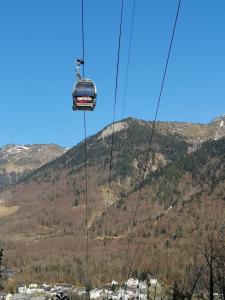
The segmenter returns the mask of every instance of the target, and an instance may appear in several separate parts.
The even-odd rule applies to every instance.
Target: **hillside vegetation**
[[[87,140],[88,215],[90,266],[90,276],[93,283],[98,284],[109,281],[113,278],[122,281],[130,274],[142,274],[148,272],[165,282],[171,284],[176,280],[184,291],[190,292],[194,280],[192,275],[203,266],[207,269],[204,256],[199,249],[206,246],[207,236],[202,240],[206,228],[210,228],[215,243],[221,245],[225,227],[219,230],[224,223],[225,175],[225,138],[211,140],[212,132],[200,142],[196,133],[206,125],[190,124],[192,133],[188,134],[188,122],[175,127],[174,123],[159,123],[156,128],[144,181],[141,181],[148,143],[153,123],[130,119],[121,122],[126,126],[119,126],[114,135],[112,169],[110,185],[108,185],[111,142],[110,130],[105,129]],[[2,191],[0,197],[5,205],[18,208],[14,214],[0,217],[0,238],[4,243],[9,264],[18,270],[18,279],[25,281],[36,280],[54,282],[65,281],[83,284],[85,277],[85,255],[86,239],[85,216],[86,207],[85,202],[84,143],[82,142],[69,150],[65,154],[31,173],[19,183]],[[195,127],[195,140],[193,140],[193,127]],[[205,281],[208,275],[205,271]]]

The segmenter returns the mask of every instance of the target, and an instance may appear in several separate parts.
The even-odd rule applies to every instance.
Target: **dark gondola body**
[[[96,87],[93,81],[92,81],[88,79],[84,79],[82,78],[76,82],[73,91],[73,110],[86,110],[93,111],[96,105],[96,100],[97,94]]]

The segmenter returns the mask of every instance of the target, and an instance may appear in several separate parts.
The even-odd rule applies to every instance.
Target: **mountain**
[[[159,122],[157,123],[157,127],[162,133],[167,134],[176,134],[182,137],[187,141],[194,144],[203,142],[209,140],[215,140],[221,138],[225,136],[225,115],[223,115],[213,119],[210,123],[206,124],[195,123],[185,122]]]
[[[0,188],[6,185],[14,183],[20,179],[24,175],[28,173],[33,170],[38,168],[50,161],[65,153],[66,149],[54,144],[27,145],[19,145],[9,144],[0,148]]]
[[[209,212],[213,212],[216,221],[216,213],[222,212],[225,196],[225,165],[224,156],[225,142],[223,124],[224,116],[207,124],[199,124],[171,122],[157,122],[146,170],[143,174],[147,151],[153,123],[129,118],[108,126],[95,135],[87,139],[87,158],[86,162],[87,178],[87,192],[88,206],[86,210],[85,199],[86,181],[84,154],[84,141],[70,149],[61,156],[37,169],[24,177],[15,185],[3,190],[0,194],[0,238],[5,246],[7,258],[10,266],[22,271],[17,277],[21,281],[26,279],[48,281],[66,281],[83,283],[85,276],[86,227],[86,211],[88,215],[90,270],[91,280],[95,283],[105,282],[114,277],[121,281],[129,269],[138,272],[148,271],[153,274],[157,273],[162,280],[170,282],[181,277],[186,267],[187,257],[191,255],[193,246],[191,242],[196,222],[200,220],[203,208],[207,207]],[[113,144],[112,161],[111,158],[111,144]]]

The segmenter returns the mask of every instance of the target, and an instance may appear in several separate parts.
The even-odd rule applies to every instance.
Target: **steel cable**
[[[122,30],[123,18],[124,0],[121,0],[120,19],[119,32],[118,41],[117,54],[116,71],[115,82],[114,97],[113,114],[112,131],[111,137],[110,154],[109,170],[108,181],[107,199],[106,204],[106,209],[105,218],[106,222],[105,227],[105,231],[106,243],[103,244],[106,246],[108,238],[107,236],[108,224],[108,216],[109,198],[110,190],[112,175],[112,167],[113,157],[114,137],[114,127],[116,116],[116,106],[117,102],[118,84],[119,70],[120,60],[121,42]],[[106,275],[108,272],[108,265],[109,253],[106,253],[106,264],[105,262]],[[109,231],[110,232],[109,237],[111,237],[111,232]],[[106,252],[108,252],[107,250],[106,248]]]
[[[126,268],[126,263],[129,257],[130,253],[130,249],[134,228],[136,224],[136,220],[139,202],[140,202],[143,185],[143,183],[147,169],[150,153],[154,135],[155,129],[156,126],[158,113],[161,100],[165,81],[171,52],[172,46],[173,44],[176,27],[179,14],[181,3],[182,0],[179,0],[176,12],[176,14],[170,41],[169,48],[166,60],[166,62],[163,74],[161,85],[156,108],[155,115],[151,132],[149,140],[146,158],[140,183],[138,196],[137,199],[134,212],[133,220],[131,224],[131,228],[130,237],[128,240],[128,245],[126,251],[126,255],[122,271],[121,281],[125,274]],[[139,246],[137,246],[133,257],[135,257],[137,253],[138,247]],[[131,267],[130,266],[127,276],[130,275],[131,271]],[[134,259],[132,258],[131,261],[133,266]]]
[[[87,132],[86,127],[87,129],[86,122],[86,112],[85,109],[83,115],[84,135],[84,160],[85,166],[84,164],[85,172],[85,192],[84,196],[85,198],[85,214],[86,234],[86,297],[88,300],[88,296],[89,272],[89,240],[88,219],[88,188],[87,167]],[[81,17],[82,37],[82,58],[84,63],[82,65],[83,75],[83,79],[85,76],[85,65],[84,67],[85,59],[85,42],[84,21],[84,0],[82,0],[81,5]]]

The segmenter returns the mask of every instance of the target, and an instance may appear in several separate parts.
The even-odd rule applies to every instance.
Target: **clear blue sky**
[[[0,121],[1,134],[0,145],[11,143],[25,144],[30,143],[55,143],[65,146],[73,146],[83,139],[83,113],[71,111],[72,102],[71,94],[75,76],[74,60],[81,56],[81,0],[0,0]],[[216,116],[225,113],[225,2],[221,0],[214,1],[206,0],[183,0],[177,27],[174,45],[159,113],[158,119],[168,121],[185,121],[206,123]],[[136,0],[136,6],[133,43],[126,106],[126,117],[130,116],[147,120],[153,119],[175,13],[178,0]],[[86,75],[95,81],[98,91],[97,107],[94,112],[87,112],[87,135],[95,133],[113,121],[113,108],[120,7],[120,0],[85,0],[85,25]],[[125,5],[120,68],[117,113],[116,118],[121,119],[124,83],[132,5],[132,0],[125,0]]]

